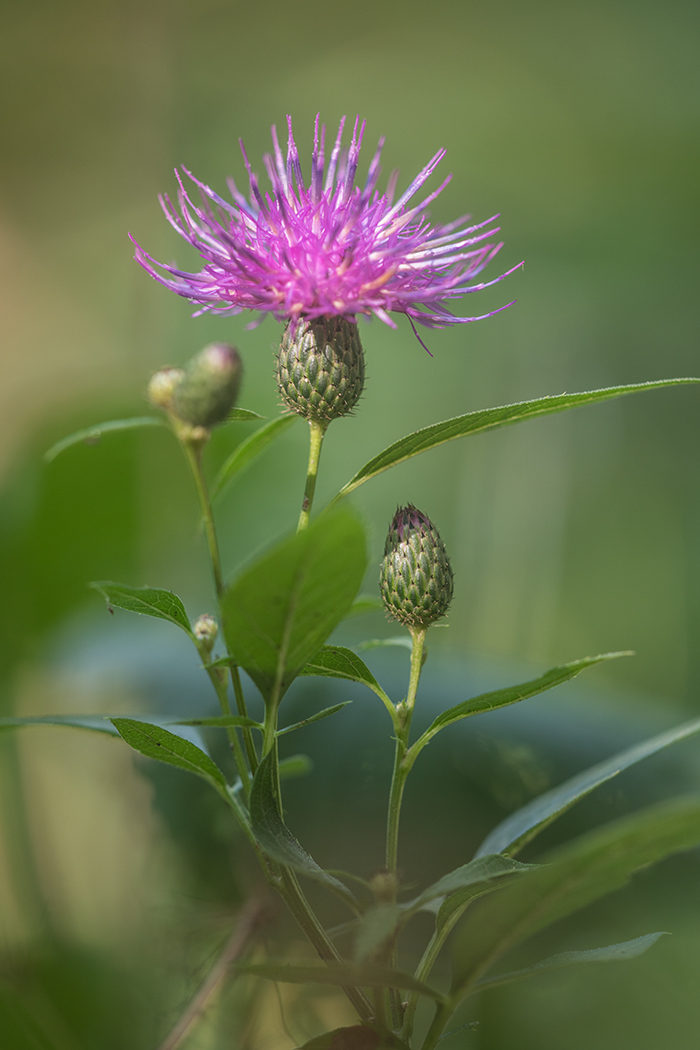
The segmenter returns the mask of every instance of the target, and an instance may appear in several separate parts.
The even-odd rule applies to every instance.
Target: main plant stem
[[[218,540],[208,491],[202,468],[202,443],[185,438],[180,439],[193,477],[202,515],[220,612],[225,591]],[[233,727],[229,727],[227,731],[240,776],[246,787],[249,779],[245,761],[242,756],[238,731]],[[230,669],[235,698],[239,716],[248,717],[247,709],[241,683],[238,667],[233,663]],[[258,762],[257,755],[250,727],[243,727],[242,731],[250,770],[254,775]],[[218,675],[215,681],[210,670],[210,677],[214,683],[223,715],[231,715],[227,688],[219,682]]]
[[[405,785],[411,767],[406,761],[412,716],[422,668],[426,628],[411,629],[412,641],[411,665],[408,691],[405,701],[398,706],[395,719],[396,741],[394,765],[388,807],[386,849],[386,869],[394,878],[393,903],[396,904],[398,885],[398,841],[401,807]],[[396,989],[390,989],[390,999],[393,1023],[395,1028],[401,1027],[403,1019],[400,996]],[[395,970],[398,962],[396,944],[392,951],[390,964]]]
[[[312,507],[316,484],[323,441],[327,424],[322,424],[313,420],[309,420],[310,434],[309,456],[306,481],[301,511],[297,531],[301,531],[308,526]]]
[[[440,928],[435,930],[426,948],[415,973],[416,979],[422,982],[426,982],[434,964],[447,938],[468,907],[468,903],[455,911]],[[404,1017],[401,1037],[409,1040],[413,1029],[413,1020],[420,997],[418,993],[411,992],[408,997]]]

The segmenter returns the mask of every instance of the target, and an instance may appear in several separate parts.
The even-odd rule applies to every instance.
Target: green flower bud
[[[293,335],[291,323],[286,327],[277,358],[276,378],[280,392],[286,407],[310,421],[326,426],[331,420],[348,414],[357,403],[363,391],[365,374],[364,353],[356,325],[338,317],[323,317],[309,322],[298,320]]]
[[[389,529],[380,574],[380,592],[387,613],[410,629],[425,629],[447,612],[453,596],[453,574],[443,541],[427,516],[410,504],[397,510]]]
[[[237,350],[224,344],[211,344],[193,357],[186,367],[184,376],[175,389],[172,402],[172,411],[177,418],[193,427],[210,428],[224,421],[237,400],[242,378],[242,363]]]
[[[208,655],[211,651],[213,647],[218,634],[218,625],[216,619],[212,616],[208,614],[202,614],[193,624],[193,632],[197,640]]]
[[[151,377],[147,389],[147,398],[154,407],[170,410],[175,390],[180,383],[185,374],[183,369],[169,367],[160,370]]]

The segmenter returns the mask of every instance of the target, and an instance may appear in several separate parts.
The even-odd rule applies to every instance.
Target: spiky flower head
[[[453,574],[443,541],[428,517],[411,504],[397,510],[389,528],[380,575],[380,592],[386,610],[392,617],[411,629],[425,629],[447,612],[453,596]]]
[[[393,173],[383,194],[377,190],[383,137],[371,161],[364,185],[355,184],[365,124],[356,120],[349,148],[343,149],[344,117],[325,166],[325,128],[316,120],[310,179],[305,183],[289,117],[286,159],[272,127],[273,154],[263,158],[272,189],[263,192],[240,143],[249,180],[248,198],[229,179],[230,202],[182,168],[198,190],[199,202],[192,201],[178,172],[178,211],[167,196],[160,198],[164,213],[176,231],[197,250],[205,263],[198,273],[189,273],[156,261],[136,244],[136,258],[157,281],[201,307],[198,311],[233,315],[247,309],[293,322],[335,316],[354,322],[358,315],[374,315],[393,328],[390,312],[406,314],[410,320],[434,329],[481,319],[454,316],[446,304],[498,282],[506,273],[485,284],[474,281],[501,247],[487,240],[499,231],[492,220],[469,226],[466,216],[446,225],[430,225],[426,210],[451,178],[418,203],[413,201],[446,152],[441,148],[398,198],[394,200],[398,173]]]
[[[354,408],[363,391],[365,371],[364,355],[357,326],[339,317],[323,317],[312,321],[300,321],[294,327],[291,322],[286,327],[278,354],[276,372],[279,391],[286,406],[309,421],[325,426],[332,420],[347,414]]]
[[[210,428],[224,421],[235,404],[240,388],[242,377],[242,363],[237,350],[224,344],[215,343],[208,346],[190,360],[179,383],[175,386],[172,397],[172,412],[179,419],[193,427]]]

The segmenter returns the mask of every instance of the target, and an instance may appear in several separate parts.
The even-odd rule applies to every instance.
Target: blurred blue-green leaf
[[[256,457],[260,454],[278,437],[292,425],[299,417],[295,415],[289,415],[276,418],[267,423],[238,445],[222,465],[212,486],[211,493],[212,500],[217,498],[232,480],[251,464]]]
[[[151,416],[144,416],[109,421],[80,430],[62,439],[49,448],[44,455],[44,462],[50,463],[65,450],[77,444],[93,445],[99,443],[104,434],[119,431],[152,426],[168,426],[164,418]]]

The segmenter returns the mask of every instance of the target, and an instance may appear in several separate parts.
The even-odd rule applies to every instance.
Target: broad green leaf
[[[384,607],[382,601],[378,596],[365,594],[361,594],[356,598],[345,617],[346,619],[376,611],[382,611]]]
[[[165,419],[160,417],[147,416],[108,421],[76,432],[62,439],[53,445],[44,455],[44,462],[49,463],[65,450],[77,444],[95,445],[99,442],[103,434],[137,428],[153,426],[167,426]]]
[[[160,726],[127,718],[113,718],[112,722],[122,738],[135,750],[146,756],[177,767],[202,777],[215,787],[225,798],[229,797],[225,778],[221,771],[205,752],[189,741],[172,733]]]
[[[132,587],[110,581],[95,581],[89,585],[100,592],[106,600],[108,607],[116,606],[125,610],[166,620],[182,628],[189,636],[193,637],[192,629],[183,604],[178,596],[168,590],[146,587]]]
[[[410,1050],[407,1044],[402,1041],[393,1033],[383,1031],[363,1025],[354,1026],[335,1029],[304,1043],[298,1050],[340,1050],[354,1048],[359,1050]]]
[[[340,896],[356,911],[358,903],[346,886],[323,870],[304,849],[285,824],[281,816],[277,785],[276,754],[274,748],[260,762],[253,781],[250,799],[251,826],[254,837],[263,850],[279,862],[313,879]]]
[[[424,905],[433,900],[447,897],[457,891],[486,883],[490,883],[507,876],[531,870],[533,866],[521,863],[499,854],[495,854],[475,859],[440,878],[404,907],[412,911],[420,910]]]
[[[598,787],[641,760],[654,754],[668,746],[700,732],[700,718],[683,724],[636,745],[574,776],[562,784],[539,796],[507,817],[491,831],[476,853],[477,857],[496,852],[515,853],[571,806]]]
[[[633,654],[629,652],[614,652],[583,659],[549,669],[545,674],[534,680],[514,686],[480,695],[463,702],[441,713],[408,751],[413,762],[420,751],[441,729],[462,719],[510,705],[539,694],[566,682],[575,677],[584,669],[604,661]],[[501,851],[489,848],[488,853],[495,853]]]
[[[643,954],[663,936],[668,935],[665,930],[641,936],[632,940],[596,949],[564,952],[550,957],[534,965],[524,969],[496,975],[477,982],[473,989],[474,993],[552,971],[588,963],[602,963],[631,960]]]
[[[226,422],[243,421],[250,421],[261,420],[266,418],[253,411],[241,408],[232,408],[227,417]]]
[[[0,731],[30,726],[62,726],[89,730],[113,736],[118,735],[108,716],[98,715],[43,715],[26,717],[6,716],[0,717]]]
[[[337,678],[354,681],[365,685],[378,695],[382,700],[386,700],[386,694],[370,671],[358,655],[348,648],[340,646],[324,646],[311,659],[299,674],[307,676],[316,676]]]
[[[340,491],[335,499],[341,499],[369,479],[410,458],[454,439],[515,423],[539,416],[551,414],[584,405],[604,401],[637,392],[670,386],[700,382],[698,378],[675,378],[663,380],[606,388],[585,392],[544,397],[529,401],[473,412],[426,427],[397,441],[364,465]]]
[[[296,777],[308,775],[313,771],[313,763],[309,756],[302,754],[298,754],[280,760],[278,765],[280,779],[292,779]]]
[[[248,727],[263,730],[263,725],[253,719],[244,716],[234,715],[221,715],[215,716],[203,717],[173,721],[166,724],[199,727],[225,728],[232,727]]]
[[[354,987],[381,987],[398,988],[416,992],[439,1002],[444,1001],[444,995],[408,974],[386,967],[374,964],[353,965],[337,964],[300,966],[283,963],[268,962],[268,963],[235,966],[238,972],[254,975],[285,983],[313,983]]]
[[[500,891],[486,897],[465,926],[455,945],[453,964],[453,990],[455,999],[459,998],[507,951],[533,934],[627,883],[632,873],[672,853],[691,848],[700,842],[700,798],[686,798],[654,806],[596,829],[541,858],[542,866],[517,878]]]
[[[359,643],[357,647],[364,651],[384,647],[398,647],[405,648],[411,651],[413,643],[411,637],[407,635],[395,636],[386,638],[370,639]]]
[[[336,512],[322,515],[308,528],[283,543],[244,572],[228,589],[223,600],[224,628],[230,653],[252,678],[267,701],[276,704],[294,679],[320,647],[350,607],[362,581],[366,565],[365,541],[362,526],[352,514]]]
[[[369,908],[364,914],[359,922],[355,942],[354,959],[355,963],[362,963],[371,958],[377,950],[387,945],[393,938],[402,923],[404,917],[401,909],[395,904],[387,902],[377,904]]]
[[[232,479],[239,474],[279,436],[299,418],[296,414],[276,418],[265,424],[237,446],[221,467],[212,486],[211,495],[212,500],[218,497]]]
[[[276,735],[281,736],[288,733],[317,721],[319,721],[339,711],[352,702],[346,701],[322,710],[298,722],[278,730]]]

